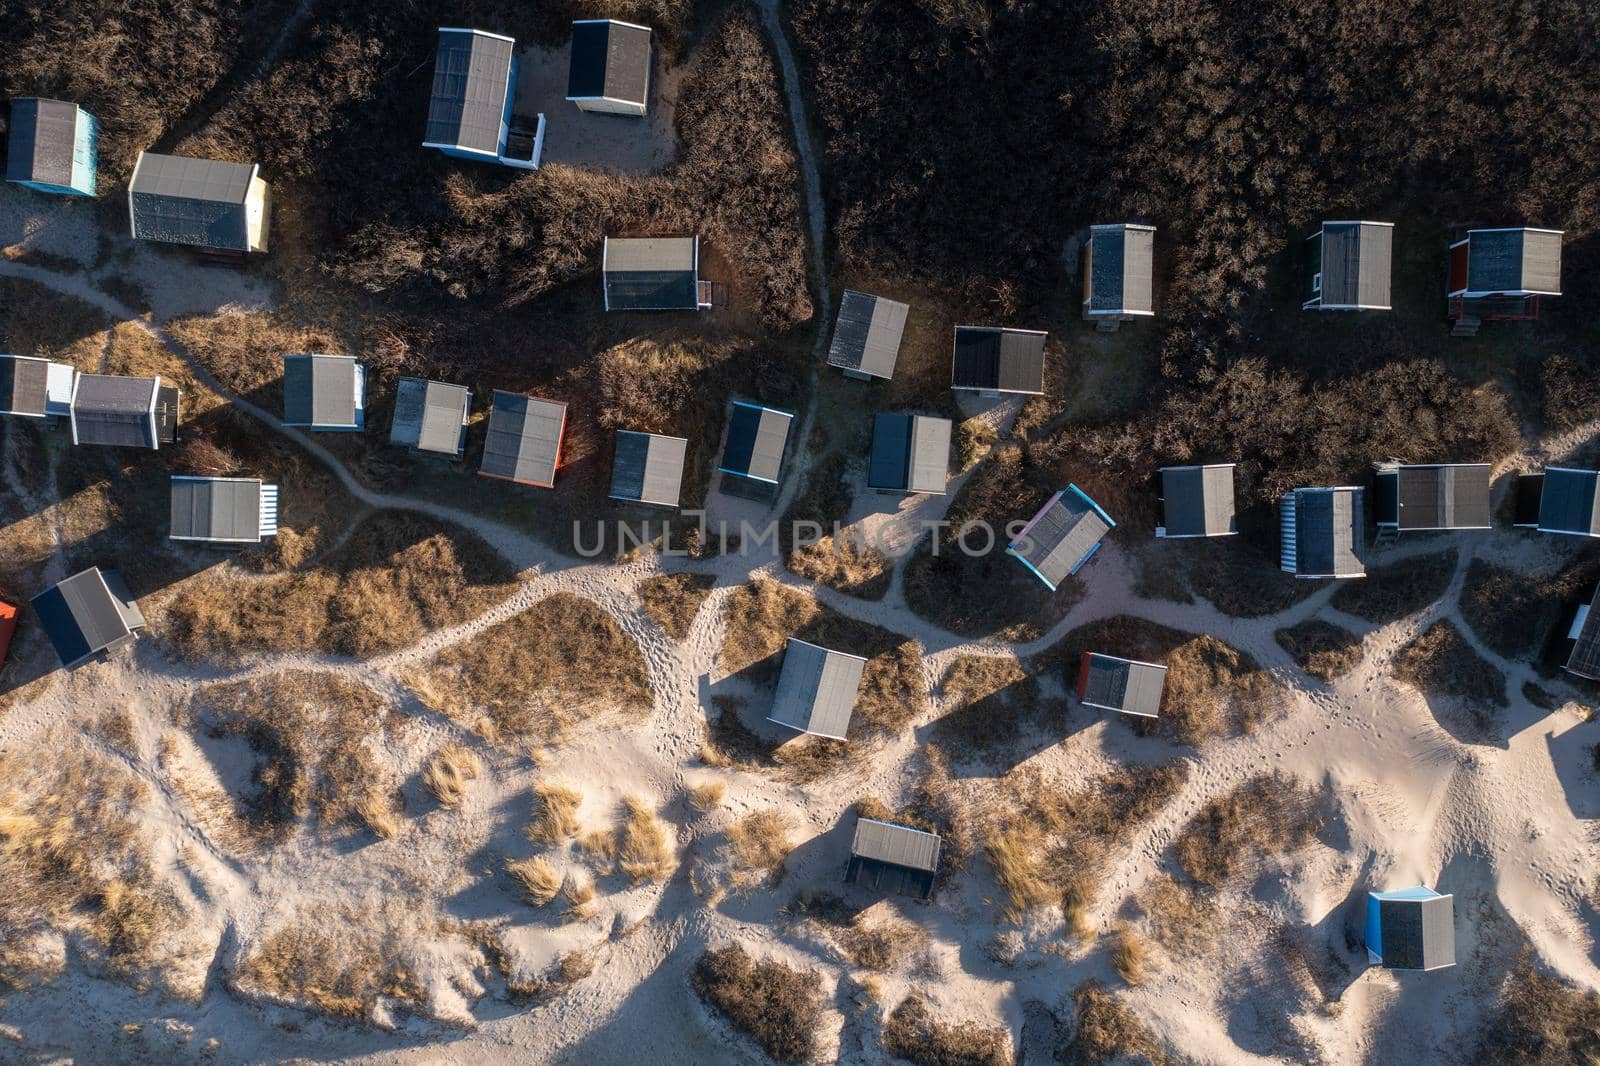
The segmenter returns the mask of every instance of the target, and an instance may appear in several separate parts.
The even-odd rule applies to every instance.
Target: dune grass
[[[1488,702],[1502,708],[1509,705],[1504,674],[1475,651],[1451,621],[1441,619],[1401,649],[1394,659],[1393,673],[1396,678],[1413,685],[1427,694],[1466,699],[1477,705]],[[1488,725],[1488,716],[1479,714],[1480,723]]]
[[[1274,636],[1278,644],[1293,657],[1297,665],[1309,675],[1325,682],[1330,682],[1347,673],[1360,663],[1364,654],[1361,640],[1347,630],[1331,622],[1311,617],[1288,627],[1276,630]]]
[[[690,978],[696,993],[741,1031],[753,1038],[770,1057],[782,1063],[802,1062],[812,1057],[824,1009],[820,976],[814,972],[794,969],[776,961],[754,959],[736,944],[721,948],[708,950],[698,961]]]
[[[649,803],[640,797],[631,797],[626,801],[627,817],[623,826],[621,843],[618,852],[618,867],[636,884],[651,881],[665,881],[677,867],[676,857],[666,826]]]
[[[715,581],[711,575],[680,572],[654,575],[640,582],[638,589],[647,615],[660,626],[673,640],[684,640]]]
[[[423,776],[423,783],[443,807],[457,807],[465,796],[469,783],[481,774],[481,764],[475,752],[459,743],[449,742],[438,749],[427,763]]]
[[[1185,874],[1193,881],[1214,891],[1264,858],[1286,854],[1309,843],[1323,825],[1317,795],[1293,778],[1279,772],[1255,777],[1228,794],[1209,802],[1183,829],[1173,845],[1174,856]]]
[[[924,997],[914,992],[898,1004],[885,1021],[882,1036],[883,1047],[891,1056],[922,1066],[1008,1066],[1012,1061],[1011,1037],[1007,1029],[999,1027],[988,1027],[969,1022],[949,1023],[935,1019]]]

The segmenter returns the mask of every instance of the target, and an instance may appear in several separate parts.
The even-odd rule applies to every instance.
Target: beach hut
[[[1453,920],[1453,896],[1440,894],[1420,885],[1409,889],[1368,893],[1365,927],[1365,942],[1370,963],[1397,970],[1430,971],[1452,967],[1456,963]]]
[[[585,19],[572,22],[568,88],[566,98],[582,110],[643,117],[647,113],[652,61],[652,30],[648,27],[612,19]]]
[[[1295,489],[1280,499],[1280,569],[1303,579],[1364,577],[1365,537],[1364,512],[1364,491],[1359,487],[1312,487]]]
[[[1490,468],[1488,464],[1418,464],[1376,463],[1374,502],[1375,525],[1380,528],[1400,531],[1453,531],[1491,528],[1490,491]]]
[[[0,601],[0,666],[4,665],[17,624],[18,608],[9,602]]]
[[[1086,706],[1149,718],[1158,717],[1161,704],[1167,667],[1161,665],[1085,651],[1080,660],[1076,689],[1077,698]]]
[[[928,493],[943,494],[946,490],[953,423],[949,419],[907,414],[876,414],[874,420],[867,480],[868,486],[880,492],[908,494]]]
[[[1570,648],[1563,668],[1572,674],[1591,680],[1600,680],[1600,608],[1600,587],[1589,602],[1579,606],[1567,635]]]
[[[1235,463],[1161,467],[1164,524],[1155,530],[1157,538],[1191,538],[1229,536],[1237,533],[1236,506],[1234,479]]]
[[[565,403],[494,390],[479,474],[543,488],[552,488],[564,437],[567,407]]]
[[[1103,332],[1115,331],[1122,322],[1154,315],[1153,285],[1155,227],[1130,223],[1093,225],[1083,251],[1083,316]]]
[[[147,622],[117,571],[92,567],[67,578],[34,597],[31,603],[63,666],[69,670],[98,657],[106,657],[131,645]]]
[[[1054,494],[1023,528],[1007,549],[1010,555],[1015,556],[1053,592],[1070,575],[1077,573],[1098,548],[1104,537],[1116,524],[1091,498],[1073,483]]]
[[[1482,321],[1490,320],[1525,320],[1538,318],[1541,296],[1560,296],[1563,231],[1525,227],[1468,229],[1461,238],[1450,245],[1447,290],[1448,317],[1454,322],[1453,335],[1474,335]]]
[[[128,192],[132,238],[193,246],[214,251],[239,253],[267,251],[270,198],[268,185],[259,175],[259,166],[141,152],[134,168]]]
[[[159,376],[139,377],[80,373],[76,375],[69,413],[73,445],[81,444],[135,447],[158,450],[162,444],[175,444],[181,393],[177,388],[163,385]]]
[[[616,439],[610,497],[619,500],[675,508],[679,507],[688,441],[681,437],[619,429]]]
[[[284,389],[284,426],[311,429],[315,431],[354,432],[364,428],[364,401],[365,367],[352,357],[322,354],[284,355],[283,379]]]
[[[423,144],[452,157],[527,169],[539,168],[545,129],[544,114],[524,123],[514,113],[518,82],[518,63],[514,38],[474,29],[440,27]]]
[[[267,484],[256,478],[214,477],[175,475],[170,478],[170,539],[226,546],[256,544],[277,534],[278,528],[278,486]]]
[[[1596,497],[1600,494],[1600,472],[1573,468],[1547,467],[1542,473],[1520,476],[1517,481],[1514,525],[1542,532],[1585,537],[1600,537],[1600,510]]]
[[[909,311],[908,304],[852,290],[845,290],[842,295],[828,354],[828,365],[841,369],[846,376],[864,380],[892,378]]]
[[[955,330],[952,380],[954,389],[975,391],[984,396],[996,397],[1002,394],[1043,395],[1044,349],[1048,333],[1041,331],[982,326],[957,326]]]
[[[1308,237],[1306,292],[1302,308],[1324,310],[1391,310],[1391,272],[1393,224],[1386,222],[1358,221],[1328,221]]]
[[[37,97],[19,97],[11,101],[6,172],[5,179],[42,192],[93,197],[96,193],[96,176],[98,149],[98,124],[94,117],[74,103]]]
[[[794,416],[790,413],[734,399],[731,408],[727,440],[719,472],[770,488],[779,484],[787,439]]]
[[[607,311],[630,310],[696,310],[711,307],[709,284],[699,279],[699,236],[656,238],[604,238],[602,261],[604,307]]]
[[[417,451],[460,458],[463,451],[471,403],[471,391],[465,387],[403,376],[398,382],[389,442]]]
[[[867,659],[828,649],[792,637],[787,640],[781,672],[768,720],[796,731],[844,741]]]
[[[888,822],[858,816],[851,846],[851,852],[845,879],[849,884],[922,900],[931,899],[936,878],[940,851],[940,839],[936,834]]]
[[[66,416],[70,414],[76,371],[72,365],[40,358],[5,354],[0,356],[0,414],[37,418]]]

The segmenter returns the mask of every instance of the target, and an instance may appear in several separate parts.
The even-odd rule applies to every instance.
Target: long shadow
[[[1559,735],[1547,735],[1546,742],[1553,767],[1574,817],[1582,819],[1600,819],[1600,766],[1597,762],[1597,748],[1593,741],[1596,730],[1586,723]]]
[[[949,756],[951,772],[957,777],[997,777],[1028,759],[1068,739],[1073,731],[1068,701],[1043,699],[1036,678],[1027,674],[973,700],[916,729],[917,744],[932,743]],[[1091,724],[1085,720],[1082,729]]]

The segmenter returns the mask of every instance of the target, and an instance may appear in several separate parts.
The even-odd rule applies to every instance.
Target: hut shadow
[[[1582,743],[1575,735],[1580,729],[1573,728],[1560,735],[1549,735],[1545,738],[1554,771],[1574,816],[1581,819],[1600,819],[1600,766],[1596,765],[1600,757],[1600,749],[1593,744]]]
[[[988,777],[1001,775],[1038,754],[1066,741],[1073,731],[1069,706],[1065,699],[1046,699],[1040,695],[1035,677],[1025,675],[914,730],[918,746],[928,743],[940,748],[950,759],[950,770],[955,777]]]

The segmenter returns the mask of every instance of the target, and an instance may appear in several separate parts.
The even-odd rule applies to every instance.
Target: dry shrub
[[[589,863],[600,873],[607,873],[614,867],[619,851],[619,842],[615,829],[603,828],[580,835],[577,841],[580,852]]]
[[[934,1018],[925,1000],[913,992],[891,1012],[884,1025],[882,1036],[884,1048],[893,1056],[923,1066],[1008,1066],[1013,1061],[1010,1034],[1005,1028],[983,1026],[970,1022],[952,1024],[941,1022]]]
[[[524,859],[507,863],[507,872],[519,886],[529,903],[537,907],[544,907],[554,900],[561,891],[563,879],[545,859],[538,857]]]
[[[1112,965],[1120,977],[1130,985],[1136,986],[1143,984],[1147,978],[1145,970],[1146,950],[1144,942],[1128,924],[1122,923],[1116,928],[1116,940],[1111,957]]]
[[[1058,703],[1042,701],[1037,680],[1012,656],[964,656],[954,661],[942,680],[941,687],[944,703],[951,707],[936,723],[930,737],[954,759],[968,759],[1004,750],[1020,738],[1024,726],[1034,729],[1048,728],[1051,719],[1064,720],[1065,708]]]
[[[45,358],[74,365],[84,372],[97,371],[109,324],[105,314],[93,305],[59,293],[40,284],[22,278],[0,278],[0,305],[7,309],[0,327],[0,350],[9,354]]]
[[[1250,865],[1266,857],[1286,854],[1310,843],[1323,824],[1317,795],[1292,777],[1278,771],[1251,779],[1231,792],[1210,802],[1187,824],[1173,845],[1175,858],[1191,880],[1216,890]]]
[[[978,464],[993,448],[997,442],[998,434],[993,422],[981,417],[973,417],[960,422],[956,428],[956,447],[960,472],[965,472]]]
[[[1074,1019],[1070,1035],[1057,1049],[1057,1061],[1084,1066],[1100,1066],[1131,1061],[1146,1062],[1153,1066],[1168,1066],[1176,1061],[1136,1013],[1096,981],[1091,980],[1080,985],[1073,991]]]
[[[1139,899],[1139,904],[1146,915],[1155,938],[1168,952],[1196,958],[1213,945],[1217,927],[1216,910],[1205,897],[1163,874],[1152,879]]]
[[[834,937],[854,965],[869,970],[884,972],[894,969],[913,952],[926,944],[929,936],[918,926],[890,916],[871,922],[863,911],[856,914],[849,924],[834,930]]]
[[[1377,624],[1386,624],[1422,610],[1438,601],[1448,588],[1457,565],[1458,553],[1454,548],[1439,552],[1408,558],[1383,566],[1369,569],[1365,579],[1340,583],[1329,602],[1335,609]]]
[[[1361,639],[1343,628],[1321,619],[1309,618],[1289,627],[1276,630],[1274,635],[1278,644],[1291,655],[1298,666],[1309,675],[1325,682],[1330,682],[1347,673],[1361,661],[1364,653]]]
[[[644,657],[612,617],[591,601],[570,593],[558,593],[440,653],[429,666],[413,671],[408,680],[430,704],[461,721],[487,716],[500,737],[554,740],[566,729],[602,712],[617,710],[636,715],[649,711],[651,697]]]
[[[638,589],[646,614],[662,628],[672,639],[681,641],[687,637],[692,624],[714,583],[714,577],[706,574],[675,573],[654,575],[639,583]]]
[[[740,946],[733,945],[707,951],[697,962],[691,980],[696,993],[728,1019],[737,1028],[752,1037],[774,1060],[789,1063],[805,1061],[813,1054],[824,1007],[820,977],[816,972],[796,970],[772,960],[753,960]]]
[[[443,807],[456,807],[464,797],[468,784],[478,777],[481,771],[481,764],[476,754],[460,743],[450,742],[438,749],[428,762],[423,775],[423,783]]]
[[[1555,635],[1554,630],[1570,619],[1572,605],[1581,599],[1586,603],[1600,575],[1600,552],[1584,545],[1573,559],[1553,575],[1532,575],[1474,558],[1469,565],[1460,598],[1462,617],[1481,641],[1507,659],[1527,659],[1539,653]]]
[[[648,881],[665,881],[676,867],[676,860],[666,826],[647,802],[639,797],[630,797],[626,802],[628,817],[624,825],[618,864],[620,868],[636,884]]]
[[[281,397],[282,357],[289,354],[312,353],[342,354],[356,351],[355,338],[342,338],[334,330],[299,326],[285,313],[226,311],[211,315],[180,316],[167,323],[165,329],[229,392],[251,398],[273,412],[280,409]]]
[[[720,805],[725,792],[725,784],[721,781],[709,781],[692,787],[689,794],[691,803],[697,810],[708,811]]]
[[[1441,619],[1401,649],[1394,659],[1393,675],[1428,694],[1491,702],[1500,707],[1508,706],[1504,673],[1477,653],[1451,621]],[[1492,717],[1480,711],[1478,717],[1480,724],[1488,726]]]
[[[381,997],[418,1006],[425,1000],[425,991],[406,953],[408,941],[401,929],[376,915],[338,914],[323,910],[310,910],[266,935],[243,959],[230,984],[234,991],[247,997],[261,997],[295,1006],[309,1006],[340,1018],[369,1018]]]
[[[537,805],[534,816],[526,830],[529,841],[547,845],[557,845],[571,838],[578,832],[580,825],[577,814],[582,800],[581,793],[568,787],[548,782],[540,782],[533,787]]]
[[[1594,991],[1577,987],[1555,974],[1543,972],[1525,949],[1501,987],[1499,1007],[1491,1024],[1485,1026],[1477,1060],[1515,1066],[1565,1066],[1569,1064],[1600,1062],[1600,998]]]
[[[807,473],[804,490],[796,495],[780,524],[780,542],[788,569],[803,577],[825,584],[848,594],[871,600],[881,599],[889,588],[894,563],[880,550],[850,536],[833,537],[831,531],[847,517],[853,497],[847,475],[850,457],[837,451],[814,463]],[[822,536],[816,543],[803,543],[795,536],[810,522]]]

